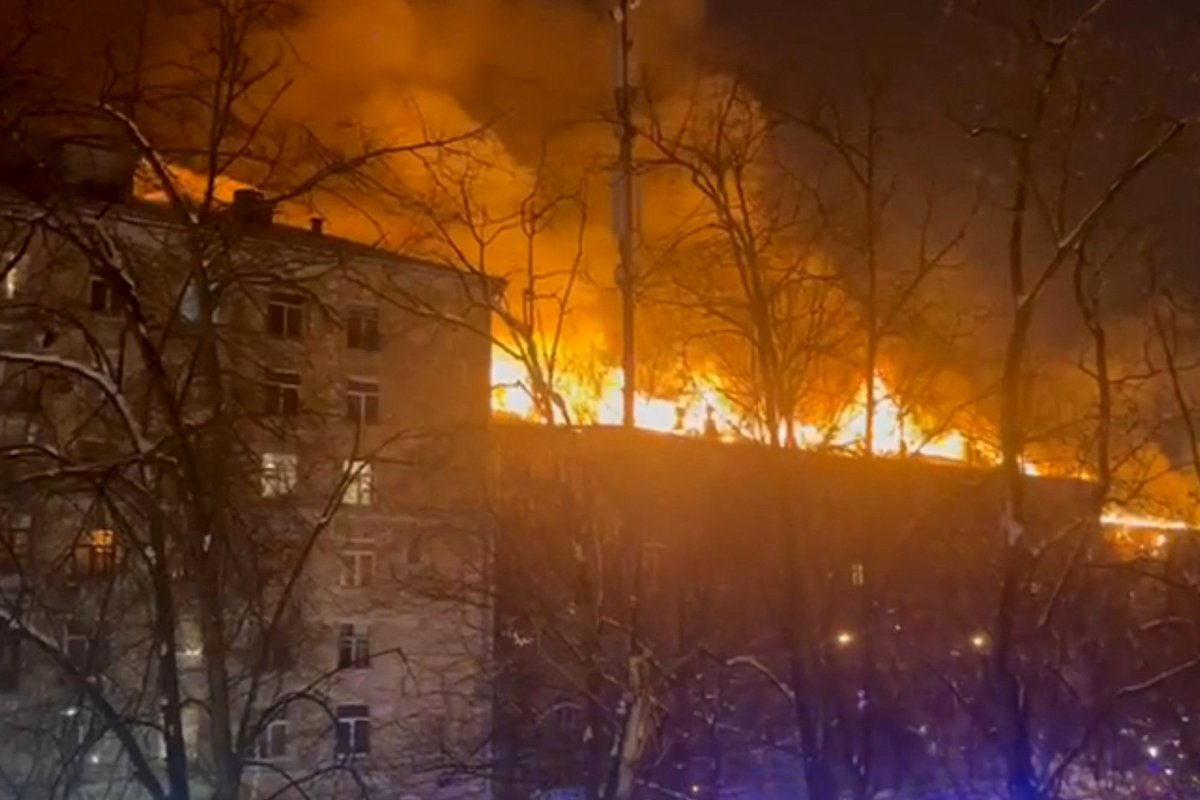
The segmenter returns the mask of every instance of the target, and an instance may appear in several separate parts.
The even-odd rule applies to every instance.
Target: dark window
[[[303,331],[303,318],[304,302],[303,298],[295,295],[272,294],[269,299],[267,307],[267,332],[275,336],[296,339],[301,338]]]
[[[365,705],[339,705],[336,710],[336,739],[335,746],[337,754],[344,756],[369,753],[370,749],[370,729],[369,708]]]
[[[89,277],[89,308],[93,311],[101,313],[114,313],[117,309],[116,298],[111,288],[101,275],[93,272]]]
[[[290,416],[298,413],[300,404],[300,375],[292,373],[269,371],[264,382],[264,413],[271,415],[279,415]]]
[[[345,588],[363,588],[372,586],[376,564],[375,553],[368,551],[345,551],[341,554],[342,564],[340,579],[340,585]]]
[[[291,671],[296,665],[295,650],[292,637],[282,632],[276,632],[267,646],[265,656],[264,671],[268,673],[285,673]]]
[[[8,512],[0,522],[0,575],[13,574],[19,571],[21,563],[26,559],[29,550],[30,534],[32,523],[31,517],[27,514],[16,512]]]
[[[9,693],[16,692],[19,687],[20,665],[20,638],[18,632],[12,628],[6,622],[0,625],[0,693]]]
[[[566,701],[561,701],[553,708],[553,718],[554,724],[559,733],[571,733],[576,731],[580,724],[580,711],[578,706]]]
[[[78,671],[89,674],[99,672],[108,664],[108,639],[98,630],[90,630],[79,622],[72,620],[67,623],[63,646],[63,652],[70,664]]]
[[[114,531],[106,528],[98,528],[82,533],[75,543],[72,559],[74,574],[79,577],[101,575],[112,571],[116,567],[117,551]]]
[[[255,744],[254,757],[259,760],[273,760],[287,757],[288,735],[288,724],[286,720],[273,720],[267,724],[260,734]]]
[[[352,422],[359,425],[375,424],[379,421],[380,407],[380,399],[378,383],[356,380],[349,380],[347,391],[347,418]]]
[[[338,651],[338,669],[362,669],[370,666],[369,634],[366,625],[343,624],[339,626]]]
[[[349,348],[376,351],[380,350],[380,338],[378,310],[374,308],[359,307],[350,309],[347,318],[347,344]]]

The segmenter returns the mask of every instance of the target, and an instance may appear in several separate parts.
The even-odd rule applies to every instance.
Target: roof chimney
[[[110,202],[124,202],[132,195],[133,179],[137,164],[137,157],[130,148],[119,148],[95,142],[59,141],[58,146],[58,168],[64,185],[84,196]]]
[[[324,219],[320,217],[315,216],[310,219],[310,229],[312,233],[320,235],[323,234],[324,224]]]
[[[273,221],[273,204],[267,201],[260,190],[246,188],[235,190],[231,208],[234,218],[243,223],[259,225],[270,225]]]

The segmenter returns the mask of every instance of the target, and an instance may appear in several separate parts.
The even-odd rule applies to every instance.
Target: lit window
[[[865,582],[865,576],[864,565],[861,563],[854,563],[851,567],[851,584],[854,586],[863,586]]]
[[[32,526],[32,518],[27,514],[15,512],[9,512],[3,517],[0,532],[0,575],[17,573],[29,552],[30,533]]]
[[[346,487],[342,498],[346,504],[363,506],[372,505],[375,500],[375,491],[372,464],[366,461],[358,460],[350,460],[345,463],[346,477]]]
[[[298,413],[300,404],[300,377],[297,373],[268,371],[263,387],[264,391],[264,413],[268,415],[281,416],[290,416]]]
[[[268,761],[286,758],[288,743],[288,723],[285,719],[271,720],[261,732],[255,744],[253,758],[263,761]]]
[[[339,705],[336,709],[336,733],[335,750],[337,755],[344,756],[365,754],[370,752],[370,727],[369,706],[356,704],[354,705]]]
[[[362,669],[370,666],[369,634],[367,626],[359,624],[347,623],[339,626],[338,649],[338,669]]]
[[[304,298],[295,295],[273,294],[268,301],[267,310],[267,332],[277,337],[297,339],[302,336]]]
[[[378,310],[370,307],[351,308],[347,316],[347,344],[348,348],[375,351],[380,350],[380,339]]]
[[[261,453],[261,496],[266,497],[279,497],[289,495],[294,489],[296,484],[298,459],[295,454],[287,453],[269,453]]]
[[[347,419],[359,426],[378,423],[380,411],[380,402],[379,387],[377,383],[350,379],[347,385]]]
[[[340,579],[340,586],[348,588],[360,588],[369,586],[373,583],[376,561],[374,553],[369,551],[346,551],[341,554],[342,564]]]
[[[74,571],[77,576],[87,576],[104,574],[113,570],[116,564],[117,551],[114,532],[110,529],[95,529],[80,535],[75,544],[73,554]]]

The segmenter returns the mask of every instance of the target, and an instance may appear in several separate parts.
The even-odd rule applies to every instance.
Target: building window
[[[379,317],[377,309],[372,307],[356,307],[350,309],[347,318],[347,344],[349,348],[373,351],[378,351],[380,347]]]
[[[63,644],[63,653],[69,663],[80,672],[89,674],[99,672],[106,665],[108,657],[107,639],[102,633],[91,631],[82,624],[71,619],[67,624]]]
[[[368,706],[359,704],[336,706],[336,736],[335,749],[338,756],[362,755],[370,752],[370,719]]]
[[[116,297],[110,286],[101,275],[93,271],[89,276],[89,310],[100,313],[114,313],[117,309]]]
[[[261,732],[255,743],[253,757],[258,760],[269,761],[282,759],[287,757],[288,737],[288,721],[281,719],[277,719],[269,722]]]
[[[368,626],[361,624],[346,623],[339,626],[338,649],[338,669],[363,669],[370,666],[370,656]]]
[[[298,339],[302,337],[304,300],[301,296],[284,294],[272,294],[269,299],[267,307],[267,330],[271,335],[283,338]]]
[[[300,376],[296,373],[268,371],[264,384],[264,411],[267,415],[282,416],[290,416],[298,413],[300,404]]]
[[[580,725],[580,711],[578,705],[565,701],[561,701],[553,708],[552,718],[557,731],[561,733],[570,733],[576,731]]]
[[[358,460],[350,460],[345,463],[346,477],[346,486],[343,497],[345,504],[363,506],[373,505],[375,499],[375,494],[372,463],[366,461]]]
[[[297,479],[298,456],[291,453],[268,453],[261,453],[261,495],[266,498],[286,496],[294,490]]]
[[[379,420],[380,404],[379,385],[374,382],[350,379],[347,385],[347,417],[349,421],[358,425],[376,424]]]
[[[106,528],[99,528],[83,533],[76,541],[73,551],[73,565],[75,576],[88,576],[101,575],[111,571],[116,567],[117,551],[114,531]]]
[[[20,570],[21,565],[28,556],[32,518],[27,514],[16,512],[9,512],[4,516],[0,530],[0,575],[14,574]]]
[[[9,300],[15,299],[22,282],[29,257],[25,254],[9,251],[5,251],[0,257],[0,271],[3,271],[3,285],[5,298]]]
[[[340,586],[347,588],[362,588],[373,584],[376,563],[375,554],[370,551],[344,551],[341,556],[342,564],[340,579]]]
[[[864,565],[861,563],[855,563],[851,565],[850,579],[853,586],[863,586],[865,582],[865,576]]]
[[[19,689],[20,666],[20,637],[17,631],[6,623],[0,624],[0,693],[13,693]]]

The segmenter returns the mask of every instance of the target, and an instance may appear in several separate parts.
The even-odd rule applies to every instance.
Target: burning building
[[[838,791],[871,797],[991,796],[1005,780],[989,726],[988,698],[996,607],[1007,546],[1000,525],[1006,502],[1002,477],[996,470],[928,460],[848,457],[608,428],[552,429],[498,424],[493,435],[492,501],[497,517],[497,717],[505,774],[500,790],[515,798],[552,790],[579,797],[834,797]],[[1046,754],[1075,742],[1139,657],[1118,657],[1131,630],[1169,609],[1155,584],[1116,570],[1064,590],[1060,576],[1070,556],[1054,544],[1071,531],[1090,530],[1094,562],[1103,563],[1120,552],[1119,536],[1102,537],[1087,480],[1028,477],[1031,529],[1046,549],[1017,601],[1025,658],[1057,679],[1029,679],[1030,703],[1048,705],[1032,722]],[[1150,709],[1184,695],[1170,692],[1119,706],[1097,751],[1107,777],[1127,776],[1138,762]],[[1139,646],[1166,658],[1187,658],[1188,644],[1142,631]],[[1060,777],[1066,797],[1090,782],[1091,756],[1084,766]],[[1050,642],[1041,640],[1044,608],[1061,602],[1064,615]]]

